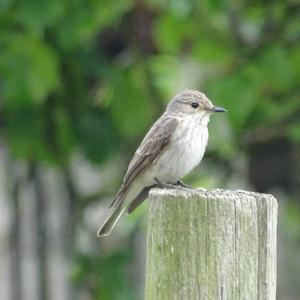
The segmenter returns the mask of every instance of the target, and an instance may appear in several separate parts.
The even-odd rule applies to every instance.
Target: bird
[[[227,111],[222,107],[213,105],[204,93],[196,90],[184,90],[176,95],[168,104],[165,111],[153,125],[144,138],[134,154],[130,162],[122,184],[109,207],[109,213],[103,224],[99,229],[97,233],[98,237],[109,235],[120,217],[125,211],[129,214],[137,208],[147,197],[149,192],[152,188],[157,186],[162,187],[166,184],[183,184],[181,179],[195,168],[202,161],[208,141],[208,125],[210,117],[213,113]]]

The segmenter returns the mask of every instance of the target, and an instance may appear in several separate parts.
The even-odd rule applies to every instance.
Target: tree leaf
[[[21,102],[26,103],[42,103],[48,95],[54,91],[59,85],[59,66],[58,59],[54,51],[43,42],[29,35],[23,34],[17,34],[15,35],[11,35],[4,50],[0,55],[0,69],[4,78],[4,93],[6,105],[16,104]]]

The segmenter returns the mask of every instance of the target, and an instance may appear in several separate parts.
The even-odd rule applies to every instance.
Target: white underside
[[[154,178],[158,178],[162,182],[175,182],[189,173],[201,162],[208,142],[208,133],[207,124],[209,119],[208,115],[204,120],[200,118],[199,120],[184,118],[178,126],[166,148],[163,151],[163,152],[147,171],[145,171],[138,181],[136,185],[141,186],[147,186],[155,183]]]
[[[176,131],[175,131],[171,140],[166,148],[164,149],[162,154],[156,162],[152,166],[147,173],[147,180],[153,180],[153,176],[158,178],[161,182],[175,182],[189,173],[201,162],[208,142],[208,133],[207,126],[203,126],[198,124],[190,124],[189,120],[185,120],[183,125],[178,127]]]

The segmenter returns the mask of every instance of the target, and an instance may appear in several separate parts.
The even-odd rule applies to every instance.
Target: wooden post
[[[215,190],[208,192],[181,188],[179,189],[155,189],[151,191],[149,198],[150,202],[147,241],[147,266],[145,300],[236,300],[276,300],[276,239],[277,217],[277,200],[271,195],[242,191]]]

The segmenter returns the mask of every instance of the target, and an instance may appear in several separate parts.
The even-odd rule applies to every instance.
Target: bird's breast
[[[156,172],[158,178],[162,181],[168,181],[173,182],[189,173],[193,169],[201,162],[207,145],[208,137],[208,131],[207,126],[196,124],[180,123],[176,129],[168,145],[160,157],[155,164],[154,172]]]

